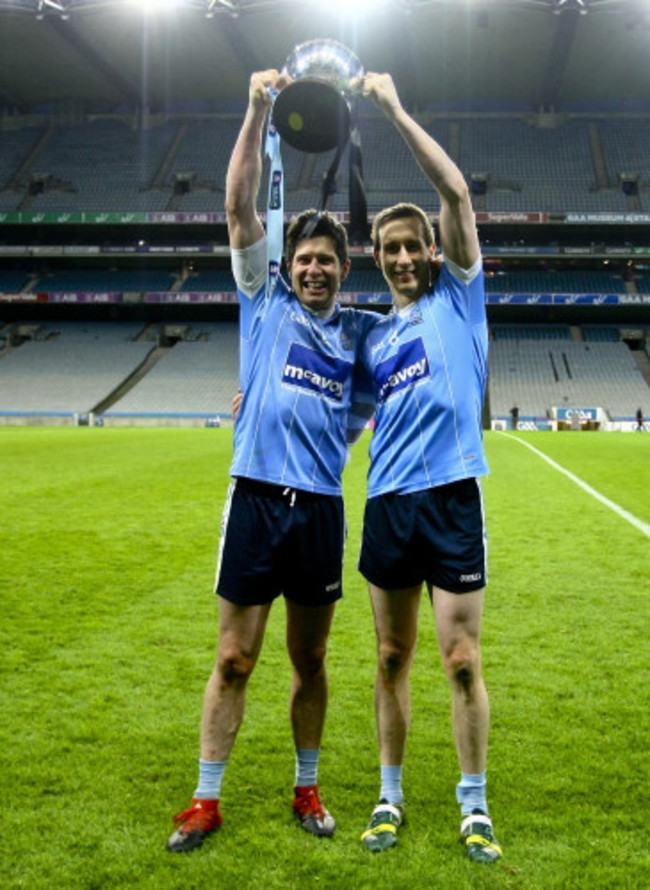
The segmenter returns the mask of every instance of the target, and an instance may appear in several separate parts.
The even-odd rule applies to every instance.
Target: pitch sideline
[[[569,478],[585,491],[628,522],[648,537],[650,537],[650,525],[646,523],[600,493],[571,472],[563,467],[534,446],[527,442],[506,432],[502,432],[503,435],[525,446],[542,458],[554,468]]]

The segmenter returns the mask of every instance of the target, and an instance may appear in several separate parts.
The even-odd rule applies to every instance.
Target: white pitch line
[[[600,493],[571,472],[563,467],[534,446],[524,440],[504,432],[502,434],[515,441],[527,447],[550,464],[550,465],[573,481],[585,491],[639,530],[648,537],[650,537],[650,525],[646,523]]]

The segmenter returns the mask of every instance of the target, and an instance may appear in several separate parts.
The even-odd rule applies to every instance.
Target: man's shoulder
[[[434,282],[434,287],[430,289],[431,293],[435,288],[435,284],[442,283],[460,285],[467,287],[482,282],[484,277],[482,257],[480,255],[476,261],[469,269],[465,269],[448,259],[443,259],[440,268],[439,274]]]

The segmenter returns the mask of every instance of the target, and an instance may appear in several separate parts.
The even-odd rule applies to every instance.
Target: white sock
[[[381,765],[381,781],[380,800],[384,800],[391,804],[403,804],[404,798],[402,787],[402,766],[385,766]]]
[[[199,783],[194,795],[194,798],[214,800],[219,799],[221,785],[227,761],[220,762],[204,761],[199,759]]]
[[[318,765],[320,753],[320,749],[296,749],[295,786],[305,787],[317,784]]]

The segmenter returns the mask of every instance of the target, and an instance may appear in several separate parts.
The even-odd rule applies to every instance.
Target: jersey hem
[[[400,485],[394,486],[387,486],[378,487],[368,486],[367,500],[368,499],[388,494],[395,494],[402,495],[411,494],[439,487],[463,480],[487,476],[490,472],[488,468],[482,468],[472,472],[461,474],[455,474],[432,481],[420,483],[415,483],[405,486]]]
[[[300,484],[287,479],[278,480],[278,478],[269,475],[265,476],[260,474],[258,475],[231,470],[230,476],[234,481],[238,478],[250,479],[252,481],[256,481],[283,488],[287,488],[309,494],[316,494],[335,497],[342,497],[342,485],[335,489],[327,489],[322,486],[313,486],[309,488],[305,487],[304,483]]]

